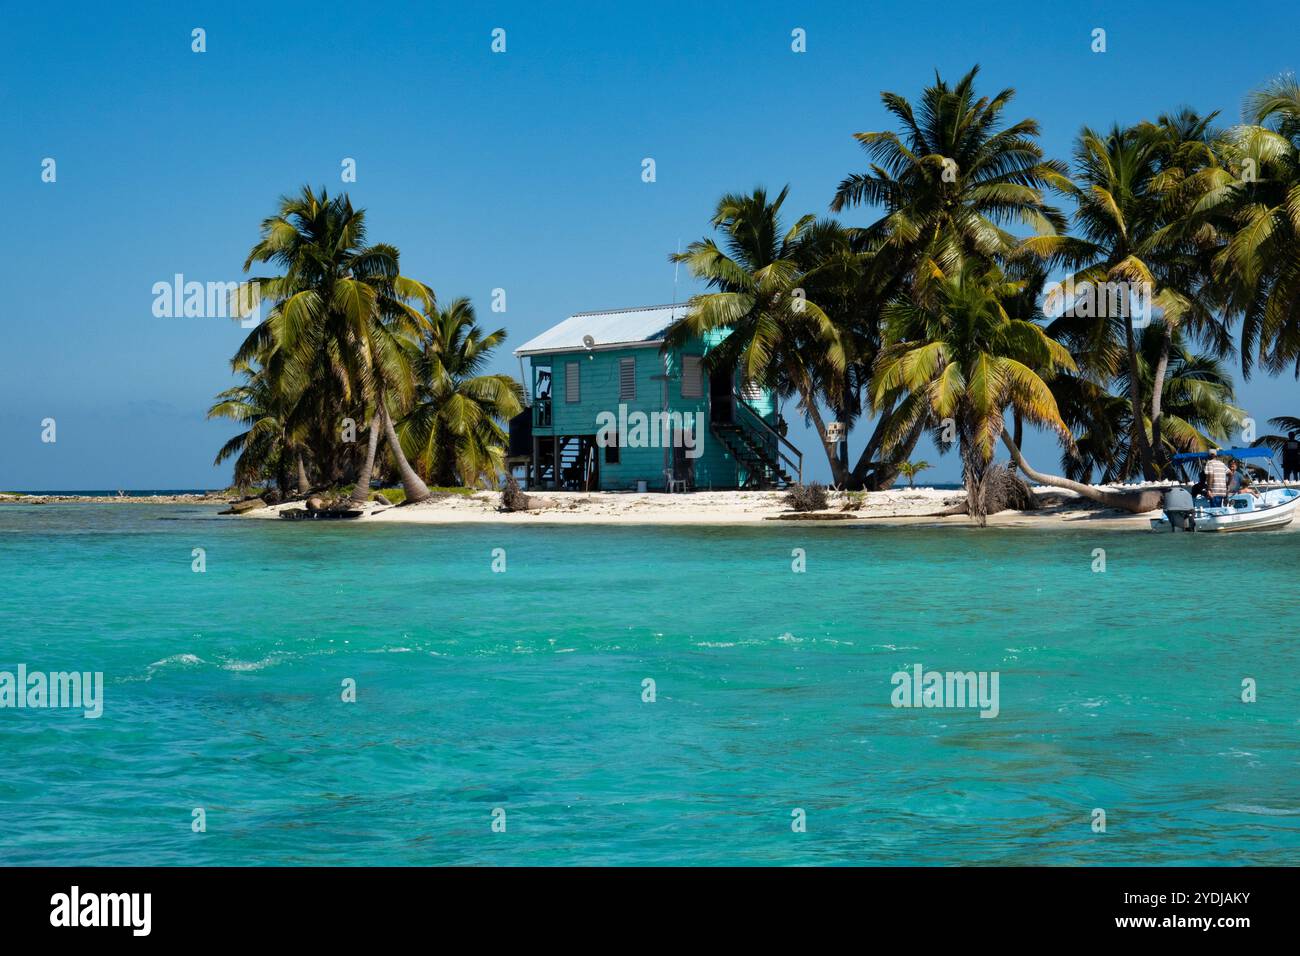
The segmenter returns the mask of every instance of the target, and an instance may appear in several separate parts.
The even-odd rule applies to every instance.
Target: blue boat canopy
[[[1217,450],[1217,456],[1241,459],[1273,459],[1275,453],[1267,447],[1255,447],[1251,448],[1223,448]],[[1177,462],[1206,460],[1210,457],[1208,452],[1196,452],[1192,453],[1181,453],[1174,455],[1172,461]]]

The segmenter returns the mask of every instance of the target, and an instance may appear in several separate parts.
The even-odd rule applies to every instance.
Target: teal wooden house
[[[772,391],[740,380],[733,370],[705,371],[705,356],[727,333],[692,340],[680,348],[664,348],[667,327],[688,313],[687,305],[674,305],[576,314],[517,348],[530,407],[510,423],[512,468],[523,470],[529,488],[587,490],[682,490],[780,487],[801,479],[801,454],[786,438]]]

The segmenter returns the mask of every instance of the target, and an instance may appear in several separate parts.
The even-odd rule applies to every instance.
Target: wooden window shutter
[[[624,358],[620,360],[619,373],[619,400],[636,400],[635,358]]]
[[[580,399],[580,363],[572,362],[566,364],[565,384],[566,390],[566,403],[578,403]]]
[[[702,357],[687,355],[682,358],[682,373],[681,396],[685,398],[702,398],[703,392]]]

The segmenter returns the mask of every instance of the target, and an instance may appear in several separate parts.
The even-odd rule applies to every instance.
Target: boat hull
[[[1283,505],[1273,509],[1243,515],[1209,516],[1196,522],[1196,532],[1234,532],[1256,530],[1266,530],[1284,527],[1290,524],[1294,517],[1295,505]]]
[[[1290,525],[1300,504],[1300,494],[1291,489],[1283,489],[1280,493],[1286,496],[1276,503],[1265,503],[1265,507],[1256,507],[1250,510],[1227,508],[1197,509],[1192,518],[1193,527],[1189,529],[1198,532],[1225,533],[1245,531],[1277,530]],[[1167,516],[1151,520],[1151,531],[1165,533],[1185,530],[1176,526]]]

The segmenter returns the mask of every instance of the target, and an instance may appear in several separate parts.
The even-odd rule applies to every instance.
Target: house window
[[[550,427],[552,423],[551,406],[552,372],[550,367],[534,367],[534,425],[541,427]]]
[[[701,356],[688,355],[683,357],[681,392],[682,398],[703,398],[703,381],[702,360]]]
[[[619,400],[635,400],[636,396],[635,369],[635,358],[622,358],[619,365]]]
[[[580,403],[580,364],[576,362],[566,363],[565,380],[566,402],[571,403]]]
[[[615,465],[620,463],[620,448],[618,444],[618,434],[616,429],[609,435],[608,442],[605,446],[605,463]]]

